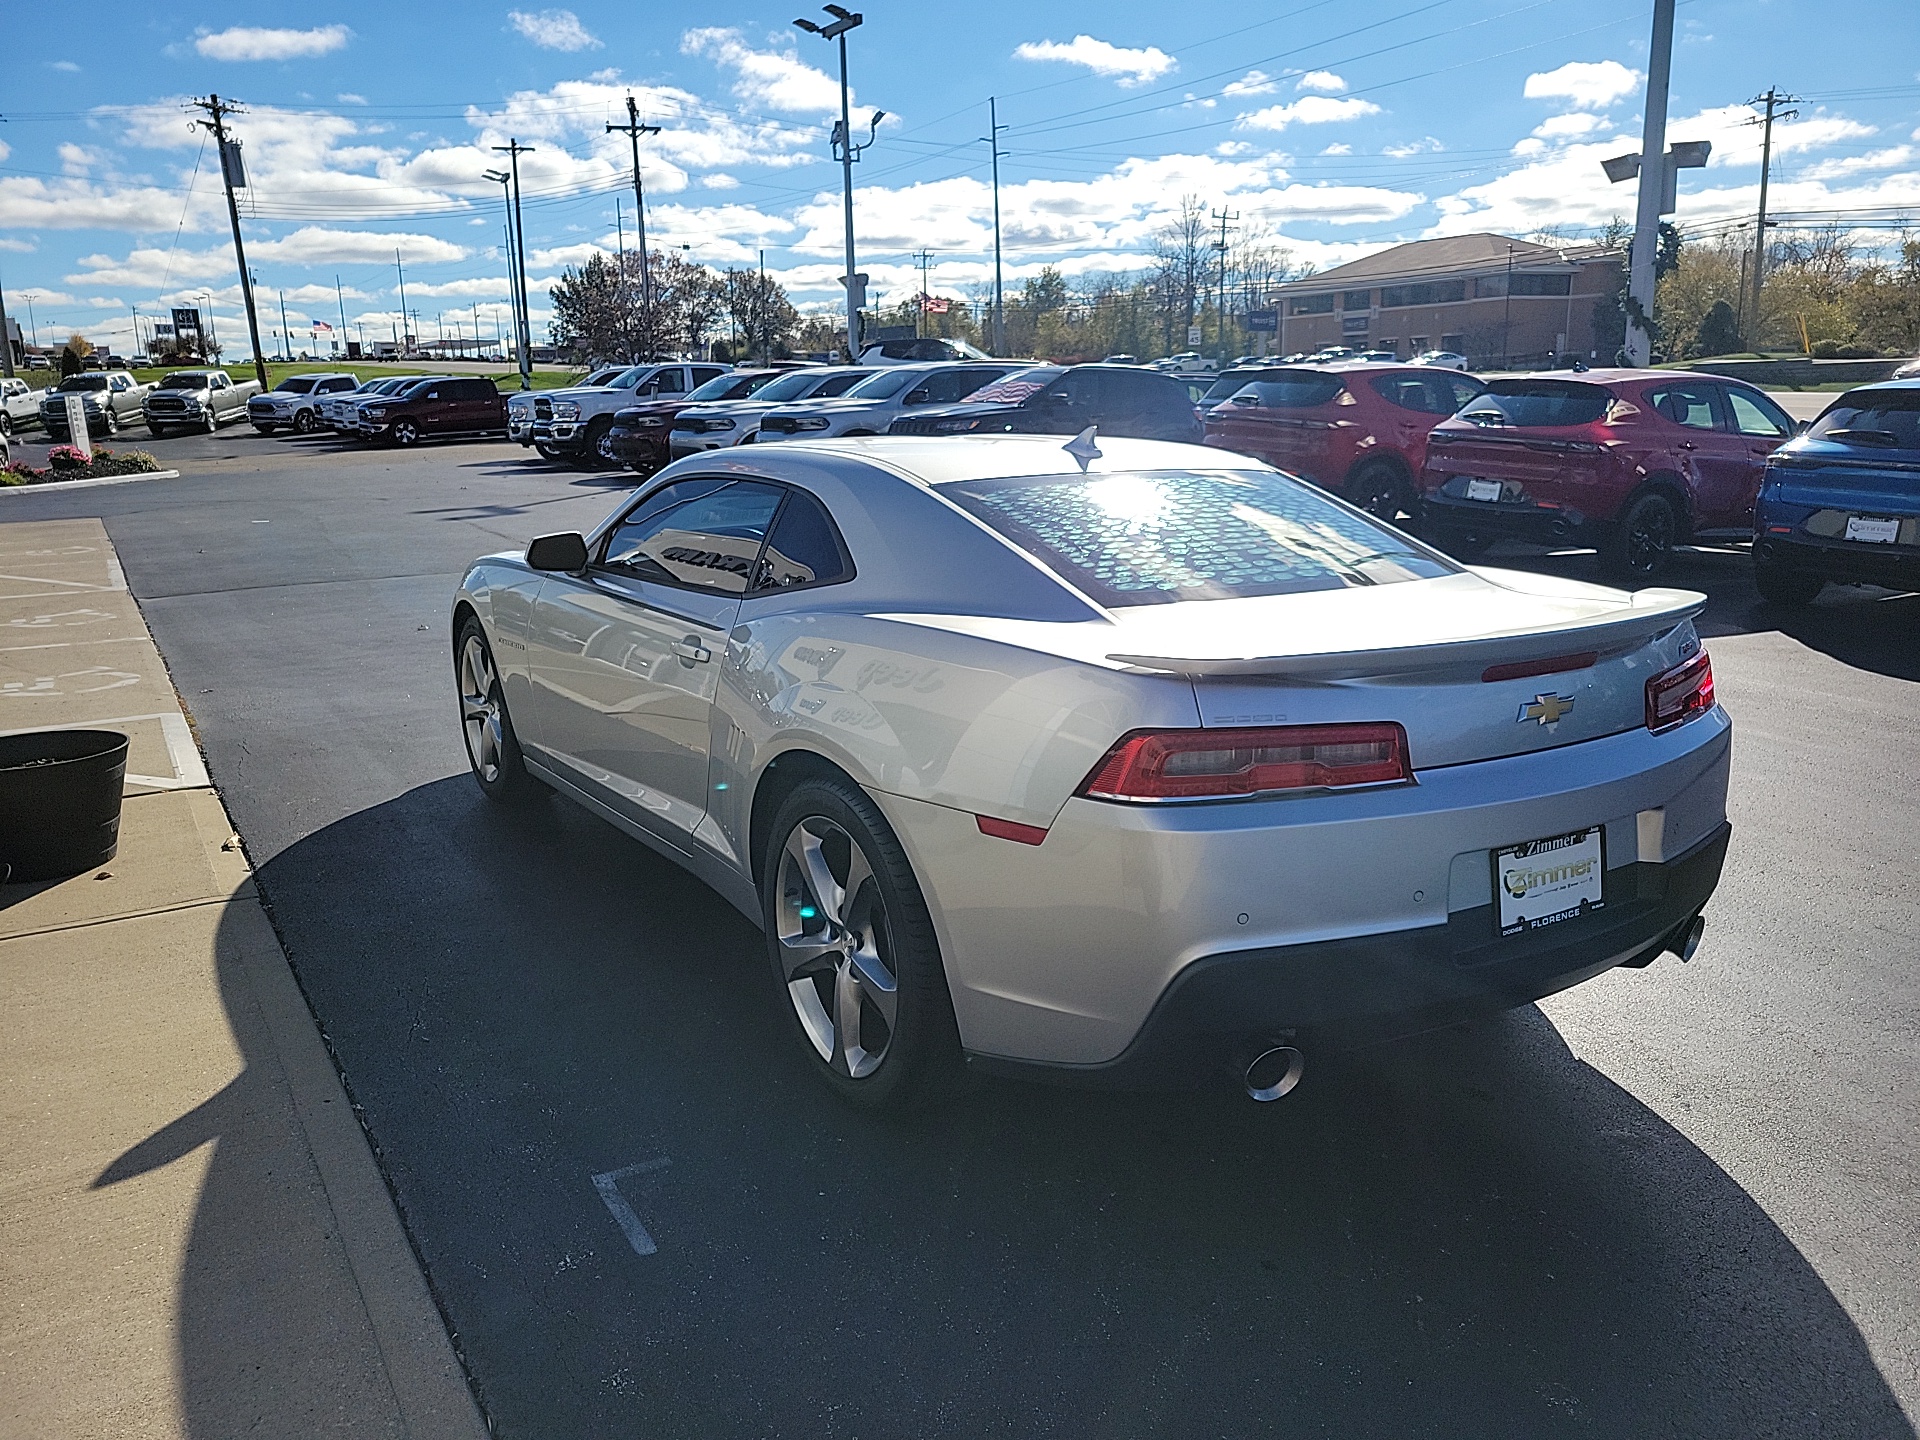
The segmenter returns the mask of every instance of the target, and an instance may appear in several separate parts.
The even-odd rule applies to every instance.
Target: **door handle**
[[[1696,448],[1695,442],[1688,440],[1683,440],[1679,442],[1679,448],[1687,450],[1692,450]]]
[[[697,663],[705,663],[711,661],[711,651],[698,643],[699,639],[698,635],[689,635],[686,639],[672,644],[672,651],[689,667]]]

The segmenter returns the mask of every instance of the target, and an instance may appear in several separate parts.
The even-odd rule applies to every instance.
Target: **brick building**
[[[1493,234],[1469,234],[1406,243],[1277,288],[1272,295],[1281,311],[1277,353],[1311,352],[1333,345],[1394,351],[1404,359],[1432,349],[1461,352],[1475,368],[1520,368],[1547,365],[1566,353],[1611,364],[1613,354],[1598,355],[1593,323],[1596,302],[1611,305],[1623,281],[1623,256],[1594,246],[1559,248]]]

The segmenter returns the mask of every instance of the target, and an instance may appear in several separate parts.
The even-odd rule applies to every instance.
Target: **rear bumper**
[[[1790,540],[1761,534],[1754,542],[1755,561],[1789,571],[1839,582],[1862,582],[1903,590],[1920,590],[1920,552],[1910,547],[1839,541],[1829,542],[1799,537]]]
[[[1429,491],[1421,497],[1421,521],[1434,528],[1452,532],[1464,532],[1547,545],[1563,544],[1580,537],[1591,539],[1604,522],[1571,508],[1547,508],[1525,503],[1463,501]]]
[[[1396,933],[1214,955],[1194,962],[1176,976],[1125,1053],[1096,1065],[1042,1066],[974,1056],[982,1069],[1112,1088],[1148,1088],[1189,1084],[1227,1075],[1268,1045],[1286,1043],[1321,1052],[1411,1035],[1535,1001],[1622,965],[1643,965],[1656,958],[1708,901],[1718,884],[1732,830],[1724,821],[1708,837],[1668,863],[1636,862],[1607,872],[1605,909],[1537,933],[1497,941],[1492,905],[1452,913],[1445,924]]]

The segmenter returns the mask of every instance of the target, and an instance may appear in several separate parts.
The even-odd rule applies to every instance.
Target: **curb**
[[[180,477],[181,472],[177,470],[148,471],[121,476],[92,477],[75,480],[32,483],[15,486],[0,486],[0,494],[41,493],[52,490],[64,490],[102,486]]]

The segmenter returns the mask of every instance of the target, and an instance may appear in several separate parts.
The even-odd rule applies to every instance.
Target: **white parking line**
[[[124,777],[127,784],[162,790],[174,790],[210,787],[211,782],[187,721],[178,711],[153,714],[124,716],[2,730],[0,736],[52,730],[100,729],[149,720],[159,723],[174,771],[173,777],[157,777],[129,773]]]
[[[663,1156],[620,1169],[592,1176],[592,1183],[637,1255],[645,1257],[657,1253],[657,1247],[637,1215],[618,1189],[619,1181],[638,1175],[666,1169],[672,1162]]]

